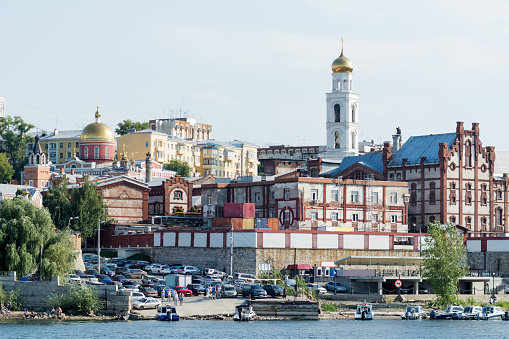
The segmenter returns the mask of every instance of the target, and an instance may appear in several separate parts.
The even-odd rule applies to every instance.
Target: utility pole
[[[233,222],[231,225],[231,229],[230,246],[230,274],[233,278]]]
[[[98,234],[98,240],[97,244],[98,248],[98,270],[99,274],[101,274],[100,269],[101,261],[101,257],[100,250],[101,252],[100,245],[100,225],[101,221],[102,220],[98,219],[98,226],[97,230]]]

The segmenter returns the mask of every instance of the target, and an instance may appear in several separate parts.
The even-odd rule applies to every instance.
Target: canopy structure
[[[309,264],[300,264],[294,265],[292,264],[287,266],[287,270],[295,270],[293,269],[302,270],[308,270],[313,269],[313,266]]]
[[[373,256],[352,256],[341,259],[334,262],[336,266],[343,265],[393,265],[397,266],[410,265],[420,265],[424,262],[422,257],[407,257]]]

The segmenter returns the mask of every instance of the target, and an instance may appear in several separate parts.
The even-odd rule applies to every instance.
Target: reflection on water
[[[239,323],[231,321],[191,321],[169,322],[147,321],[107,322],[86,321],[80,322],[64,321],[60,322],[50,321],[22,321],[5,323],[0,320],[0,338],[138,338],[142,337],[159,338],[254,338],[335,338],[339,337],[374,338],[432,338],[436,337],[461,338],[471,338],[506,337],[509,332],[509,321],[434,321],[428,320],[412,321],[376,319],[372,321],[334,320],[304,321],[258,321],[243,323]]]

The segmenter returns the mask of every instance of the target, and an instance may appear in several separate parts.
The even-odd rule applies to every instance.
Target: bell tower
[[[343,55],[343,39],[341,39],[342,44],[341,49],[341,55],[332,62],[332,91],[326,94],[327,116],[326,122],[327,144],[325,152],[321,155],[323,158],[340,160],[347,156],[354,156],[358,154],[358,94],[353,93],[353,65],[351,61]]]

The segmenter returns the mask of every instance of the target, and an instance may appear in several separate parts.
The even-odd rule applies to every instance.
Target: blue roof
[[[393,156],[393,158],[388,165],[389,167],[402,165],[402,159],[408,159],[406,163],[408,165],[420,164],[421,157],[426,157],[425,164],[434,164],[439,163],[439,144],[444,143],[453,144],[456,137],[456,133],[448,133],[442,134],[420,136],[411,136]]]
[[[363,165],[370,169],[383,174],[383,170],[382,153],[371,153],[363,155],[348,157],[344,157],[339,167],[326,173],[333,177],[337,175],[345,170],[358,163]]]

